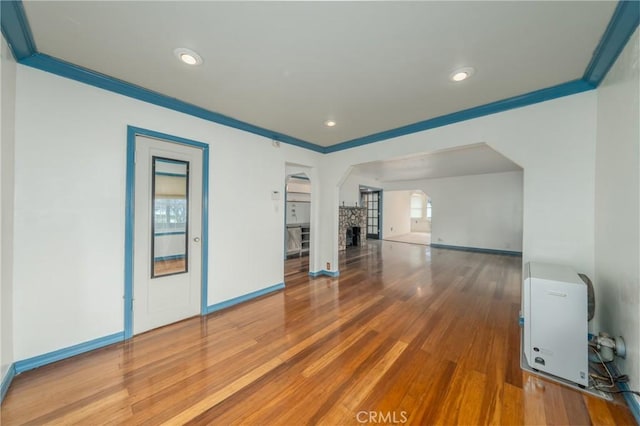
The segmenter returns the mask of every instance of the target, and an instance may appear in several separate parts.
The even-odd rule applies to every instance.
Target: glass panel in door
[[[362,192],[363,207],[365,207],[367,211],[367,238],[377,239],[380,238],[380,220],[381,214],[380,191],[375,191],[371,192]]]
[[[183,273],[188,272],[188,246],[187,242],[188,228],[188,213],[189,162],[164,158],[154,156],[152,160],[152,226],[151,263],[152,267],[151,278]]]

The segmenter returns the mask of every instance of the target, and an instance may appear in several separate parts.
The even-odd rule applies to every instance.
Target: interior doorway
[[[406,235],[407,242],[411,242],[417,244],[429,245],[431,241],[432,215],[432,201],[428,194],[421,190],[416,190],[411,194],[410,211],[411,220],[410,229],[410,234]]]
[[[381,239],[382,223],[382,190],[363,187],[360,187],[361,194],[362,206],[366,208],[367,218],[367,224],[366,237],[369,239]]]
[[[430,245],[431,239],[431,209],[428,196],[421,190],[391,190],[385,192],[385,201],[383,211],[385,218],[385,224],[382,239],[390,241],[401,242],[424,245]]]
[[[285,208],[284,263],[284,271],[285,283],[301,273],[306,277],[309,271],[309,263],[312,240],[313,236],[311,230],[311,180],[305,172],[286,175],[285,190]]]
[[[208,221],[208,145],[143,129],[129,127],[127,147],[127,202],[125,260],[125,338],[202,313],[206,304]]]

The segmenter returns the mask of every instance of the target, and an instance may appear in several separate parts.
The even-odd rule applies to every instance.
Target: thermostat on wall
[[[278,191],[272,191],[271,195],[271,199],[274,200],[279,200],[280,198],[280,192]]]

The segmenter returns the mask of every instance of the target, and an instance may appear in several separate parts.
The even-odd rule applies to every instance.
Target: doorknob
[[[200,242],[200,238],[199,237],[195,237],[194,236],[193,241],[197,243]]]

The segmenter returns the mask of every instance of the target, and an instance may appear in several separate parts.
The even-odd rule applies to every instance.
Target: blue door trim
[[[125,216],[125,254],[124,323],[124,338],[129,340],[133,335],[133,267],[134,245],[134,227],[135,213],[134,209],[135,193],[135,158],[136,136],[144,136],[156,139],[201,149],[203,155],[202,180],[202,233],[201,237],[202,249],[202,259],[201,278],[202,282],[201,293],[201,303],[200,310],[202,315],[207,314],[208,288],[208,248],[209,234],[208,230],[209,210],[209,144],[132,126],[127,126],[127,152]]]
[[[0,386],[0,404],[1,404],[16,374],[15,368],[15,364],[12,363],[9,367],[5,375],[2,379]]]

